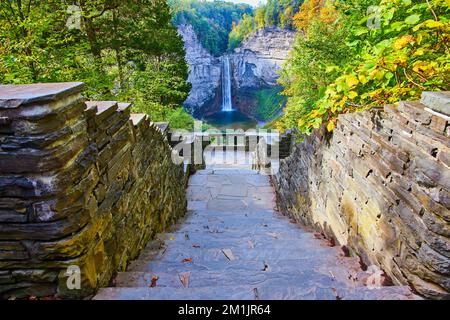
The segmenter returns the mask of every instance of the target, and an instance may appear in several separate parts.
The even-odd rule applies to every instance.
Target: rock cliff
[[[287,58],[290,49],[294,41],[295,33],[296,32],[274,28],[265,28],[258,31],[243,42],[241,46],[235,49],[233,54],[231,55],[233,63],[233,76],[236,89],[249,88],[257,89],[263,86],[272,86],[276,85],[276,81],[279,77],[277,71],[279,71],[283,63]]]
[[[221,60],[211,55],[201,44],[191,25],[180,25],[177,30],[183,39],[186,52],[186,59],[190,68],[190,72],[188,80],[193,86],[185,103],[185,108],[192,114],[197,117],[211,112],[217,104],[213,103],[219,91],[221,75]]]
[[[295,32],[291,31],[274,28],[266,28],[258,31],[243,42],[241,46],[235,49],[232,55],[233,75],[233,105],[242,112],[256,118],[258,113],[256,109],[260,103],[258,100],[258,94],[262,89],[277,86],[278,73],[282,65],[286,60],[295,38]]]
[[[287,57],[294,40],[295,32],[273,28],[266,28],[256,32],[243,42],[241,46],[228,55],[231,63],[232,77],[232,86],[233,106],[245,113],[252,116],[257,104],[256,94],[260,89],[275,86],[278,78],[277,72]],[[186,52],[186,59],[190,67],[189,81],[192,85],[192,89],[185,103],[185,108],[197,118],[219,111],[221,100],[221,78],[223,57],[213,57],[201,44],[191,25],[180,25],[177,30],[183,39]]]

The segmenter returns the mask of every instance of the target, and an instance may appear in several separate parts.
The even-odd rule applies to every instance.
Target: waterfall
[[[222,111],[227,111],[225,112],[233,111],[231,95],[231,86],[230,67],[230,63],[229,58],[230,57],[226,56],[223,61],[222,83]]]

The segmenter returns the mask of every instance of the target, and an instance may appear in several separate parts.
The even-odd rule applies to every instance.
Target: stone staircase
[[[316,299],[325,300],[358,299],[418,299],[408,287],[390,286],[376,286],[382,277],[378,271],[366,272],[361,269],[358,258],[346,257],[343,248],[336,246],[332,247],[326,240],[290,221],[275,210],[275,195],[268,176],[262,175],[246,164],[238,166],[211,165],[190,177],[188,192],[188,214],[171,232],[160,234],[149,243],[138,259],[129,264],[127,272],[120,272],[114,280],[114,287],[102,288],[94,298],[98,300],[121,299],[155,300],[162,299],[199,300],[231,299],[240,300]],[[366,283],[375,283],[371,288]]]

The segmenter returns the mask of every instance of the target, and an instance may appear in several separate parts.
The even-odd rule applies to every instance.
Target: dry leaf
[[[159,278],[158,276],[153,276],[151,280],[150,288],[151,287],[156,287],[157,283],[157,282]]]
[[[278,239],[278,234],[274,233],[267,233],[268,235],[276,239]]]
[[[192,258],[185,258],[181,261],[184,262],[192,262]]]
[[[223,249],[222,251],[225,256],[231,261],[235,260],[236,259],[234,255],[233,254],[231,249]]]
[[[254,245],[252,241],[248,240],[248,244],[249,248],[253,249],[254,247]]]
[[[200,245],[196,244],[193,244],[192,247],[196,248],[200,248]]]
[[[172,236],[169,238],[171,241],[175,240],[175,238],[176,237]]]
[[[183,286],[186,288],[189,286],[189,281],[191,273],[191,271],[186,271],[188,272],[183,272],[178,274],[180,280]]]

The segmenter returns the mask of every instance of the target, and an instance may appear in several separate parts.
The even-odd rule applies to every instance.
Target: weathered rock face
[[[250,115],[255,105],[255,92],[259,89],[276,85],[276,81],[279,77],[277,73],[286,59],[294,40],[295,32],[273,28],[267,28],[258,31],[250,37],[238,48],[232,54],[227,54],[230,58],[232,73],[232,86],[233,106]],[[180,25],[177,30],[183,39],[186,52],[186,59],[190,67],[189,82],[193,85],[184,107],[197,118],[219,111],[221,103],[221,84],[223,68],[222,57],[214,57],[202,46],[191,25]]]
[[[236,48],[231,56],[233,64],[233,77],[237,91],[242,88],[251,88],[256,89],[265,86],[274,86],[279,76],[277,72],[279,71],[282,65],[286,61],[289,52],[294,42],[295,32],[291,31],[274,28],[265,28],[258,31],[243,42],[239,48]]]
[[[40,296],[56,294],[61,297],[82,297],[92,293],[100,286],[108,285],[114,271],[124,270],[129,260],[134,258],[154,234],[162,230],[184,214],[186,206],[185,193],[186,176],[182,166],[174,165],[171,160],[171,149],[166,138],[166,126],[151,124],[145,114],[130,114],[130,105],[114,102],[85,102],[81,94],[83,84],[77,83],[0,86],[0,297],[35,295]],[[71,290],[67,285],[69,265],[81,270],[81,290]]]
[[[378,265],[398,284],[410,284],[422,295],[432,298],[450,298],[450,125],[450,93],[424,93],[422,102],[401,102],[398,107],[389,106],[360,113],[340,115],[332,136],[325,134],[325,130],[317,130],[300,144],[294,144],[291,155],[280,161],[280,169],[274,180],[279,198],[279,204],[283,212],[296,219],[324,231],[342,245],[347,245],[355,250],[363,259],[365,263]]]
[[[230,55],[232,60],[233,72],[233,105],[238,109],[247,114],[252,114],[256,105],[256,92],[261,89],[277,85],[278,73],[282,65],[286,60],[295,38],[295,32],[291,31],[274,28],[266,28],[258,31],[247,39],[243,43],[240,47],[235,49],[234,53]]]
[[[220,59],[213,56],[202,46],[195,33],[191,25],[180,25],[177,30],[183,39],[186,52],[186,59],[190,67],[190,71],[188,81],[192,84],[192,88],[188,97],[185,103],[185,108],[195,116],[199,116],[217,111],[219,107],[218,103],[213,103],[218,100],[215,96],[220,92],[219,88],[220,84],[222,64]]]

